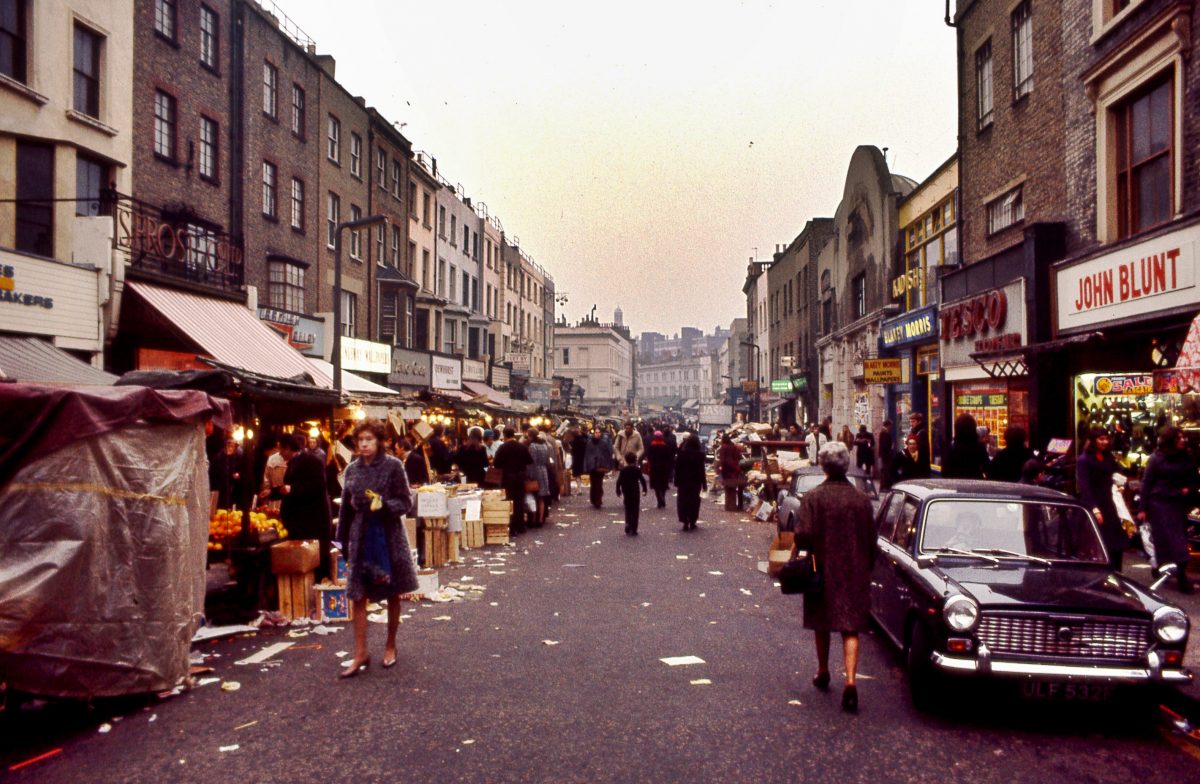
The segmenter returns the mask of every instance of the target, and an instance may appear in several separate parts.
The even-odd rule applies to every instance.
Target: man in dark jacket
[[[408,439],[401,439],[398,443],[399,457],[404,463],[405,471],[410,487],[414,489],[430,483],[429,467],[424,455],[420,449],[414,449]]]
[[[1021,480],[1024,464],[1035,456],[1026,444],[1026,435],[1024,429],[1018,426],[1009,426],[1005,431],[1005,447],[999,450],[991,462],[988,472],[988,478],[1000,481],[1017,482]]]
[[[435,474],[441,476],[450,473],[452,462],[451,451],[444,441],[444,426],[436,425],[433,430],[433,434],[428,440],[429,450],[429,462]]]
[[[304,444],[297,434],[287,434],[280,439],[280,453],[287,463],[283,484],[279,491],[281,495],[280,518],[289,535],[288,539],[314,539],[319,542],[320,562],[316,575],[317,582],[332,575],[330,567],[331,517],[323,464],[316,455],[304,449]]]
[[[514,536],[525,531],[525,518],[526,512],[524,500],[525,493],[524,486],[528,467],[533,461],[528,447],[516,440],[514,428],[505,428],[503,442],[498,449],[494,461],[494,467],[501,469],[503,478],[502,482],[507,498],[512,504],[510,523],[510,535]]]

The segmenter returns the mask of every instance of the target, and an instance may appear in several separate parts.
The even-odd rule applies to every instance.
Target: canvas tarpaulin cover
[[[228,404],[199,392],[155,392],[136,387],[68,392],[84,400],[64,400],[62,391],[21,385],[0,385],[0,408],[21,408],[28,416],[19,423],[0,422],[0,444],[22,443],[21,460],[0,475],[0,679],[12,688],[36,694],[69,697],[109,696],[173,688],[187,678],[189,643],[203,611],[208,510],[208,489],[204,423],[210,416],[228,423]],[[61,428],[73,430],[79,437],[64,438]]]

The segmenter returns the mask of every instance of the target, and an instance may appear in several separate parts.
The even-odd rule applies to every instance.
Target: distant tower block
[[[620,307],[617,307],[614,312],[614,324],[619,327],[624,326],[623,321],[623,312]]]

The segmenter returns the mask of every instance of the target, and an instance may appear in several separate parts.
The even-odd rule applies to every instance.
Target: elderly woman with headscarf
[[[870,581],[876,550],[876,537],[870,500],[847,480],[846,474],[850,466],[850,451],[838,440],[821,447],[817,459],[827,478],[824,482],[803,496],[792,557],[801,549],[813,554],[823,587],[819,595],[804,595],[803,627],[814,630],[818,665],[812,684],[821,691],[827,690],[830,682],[829,653],[832,631],[842,634],[845,675],[842,708],[850,713],[858,710],[856,682],[859,633],[867,629],[870,610]]]
[[[698,520],[701,504],[700,497],[702,490],[707,490],[707,478],[705,468],[705,456],[698,437],[690,433],[684,438],[675,462],[674,482],[677,489],[677,506],[679,519],[683,524],[683,531],[694,530]]]
[[[666,441],[662,431],[655,431],[646,452],[646,456],[649,463],[649,482],[656,495],[657,501],[657,508],[666,508],[665,494],[670,484],[674,463],[673,453]]]

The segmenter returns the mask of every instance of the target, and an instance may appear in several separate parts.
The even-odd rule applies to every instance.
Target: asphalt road
[[[913,709],[898,658],[876,634],[863,638],[859,716],[840,711],[840,676],[826,695],[809,685],[816,666],[810,634],[800,628],[800,600],[782,596],[758,569],[774,528],[721,512],[713,502],[704,503],[699,531],[683,533],[672,508],[643,510],[640,537],[626,537],[610,483],[606,509],[594,511],[577,495],[556,511],[547,527],[519,537],[516,547],[469,552],[466,566],[441,570],[442,584],[467,577],[487,589],[466,602],[404,606],[413,615],[401,626],[399,667],[382,670],[383,625],[371,624],[373,667],[355,680],[337,681],[338,653],[352,648],[349,629],[324,637],[289,638],[284,629],[200,646],[222,679],[238,681],[241,689],[229,693],[213,683],[172,698],[34,707],[4,717],[0,777],[12,781],[62,782],[425,781],[490,782],[779,781],[916,782],[948,777],[969,782],[1200,782],[1200,761],[1194,748],[1162,731],[1150,711],[1124,705],[1061,708],[979,689],[954,689],[957,708],[932,716]],[[296,643],[267,666],[237,666],[235,661],[279,641]],[[14,772],[8,765],[57,749],[61,752]],[[668,667],[660,658],[698,656],[704,663]]]

